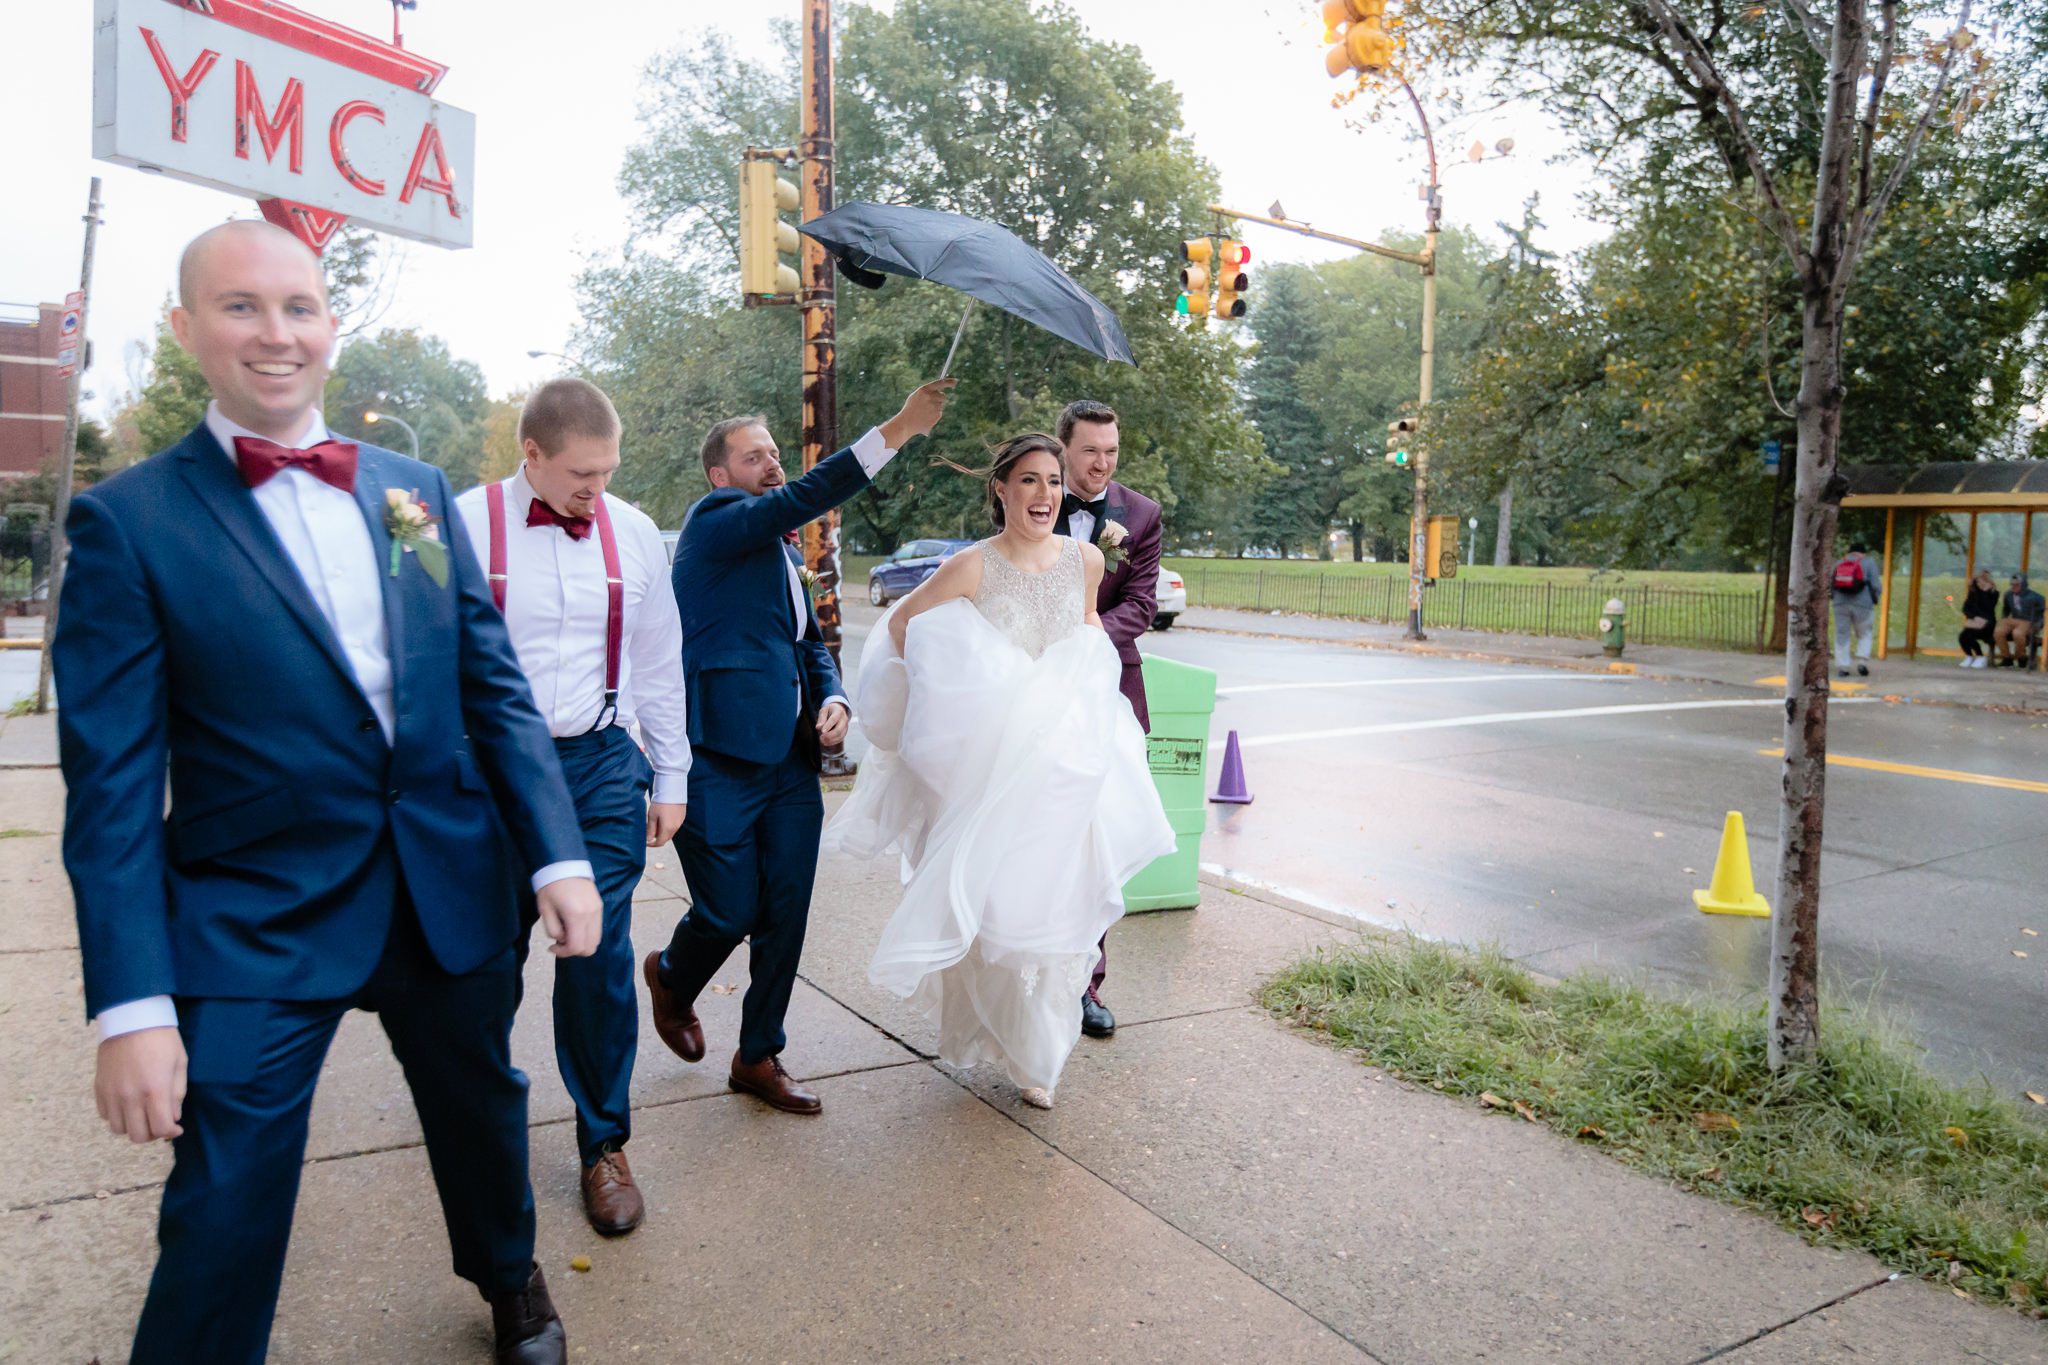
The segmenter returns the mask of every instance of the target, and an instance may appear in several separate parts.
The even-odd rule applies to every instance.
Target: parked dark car
[[[918,539],[906,543],[869,571],[869,593],[871,605],[881,607],[906,596],[926,580],[946,559],[977,542],[970,540],[942,539]]]

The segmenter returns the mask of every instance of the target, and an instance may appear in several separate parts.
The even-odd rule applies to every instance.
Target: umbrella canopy
[[[1135,365],[1126,334],[1111,311],[1037,250],[997,224],[941,211],[854,201],[800,225],[800,231],[823,244],[847,267],[939,282],[1032,323],[1096,355]]]

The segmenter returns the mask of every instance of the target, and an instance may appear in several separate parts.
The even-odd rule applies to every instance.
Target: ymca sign
[[[95,0],[94,156],[260,200],[266,217],[299,233],[318,251],[345,219],[391,234],[450,247],[471,246],[474,220],[475,116],[431,97],[446,67],[272,0]]]

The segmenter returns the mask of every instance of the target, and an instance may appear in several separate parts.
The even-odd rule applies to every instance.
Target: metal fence
[[[1580,637],[1594,636],[1605,602],[1618,597],[1626,604],[1627,638],[1633,643],[1733,650],[1753,650],[1766,604],[1763,589],[1728,591],[1579,584],[1494,582],[1462,578],[1440,581],[1424,592],[1424,627]],[[1262,568],[1177,567],[1185,581],[1191,605],[1255,611],[1283,611],[1393,623],[1407,621],[1409,581],[1405,575],[1268,572]]]
[[[0,520],[0,604],[38,596],[44,588],[49,566],[50,536],[47,522],[31,522],[22,518]]]

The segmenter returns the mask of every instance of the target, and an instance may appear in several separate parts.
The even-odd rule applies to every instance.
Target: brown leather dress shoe
[[[643,975],[650,991],[653,1021],[658,1035],[669,1048],[685,1061],[693,1063],[703,1060],[706,1046],[701,1024],[694,1009],[683,1004],[661,981],[659,972],[660,950],[648,953],[643,964]]]
[[[551,1299],[540,1267],[535,1263],[529,1282],[521,1289],[488,1297],[492,1311],[495,1343],[494,1356],[495,1365],[567,1365],[566,1335]]]
[[[644,1218],[644,1202],[622,1151],[604,1152],[597,1162],[583,1169],[581,1179],[583,1201],[589,1223],[596,1232],[607,1237],[624,1235],[638,1227]]]
[[[799,1085],[789,1075],[777,1057],[771,1056],[751,1065],[743,1063],[736,1052],[732,1065],[729,1083],[734,1090],[754,1095],[779,1110],[795,1114],[814,1115],[821,1112],[822,1104],[818,1096]]]

